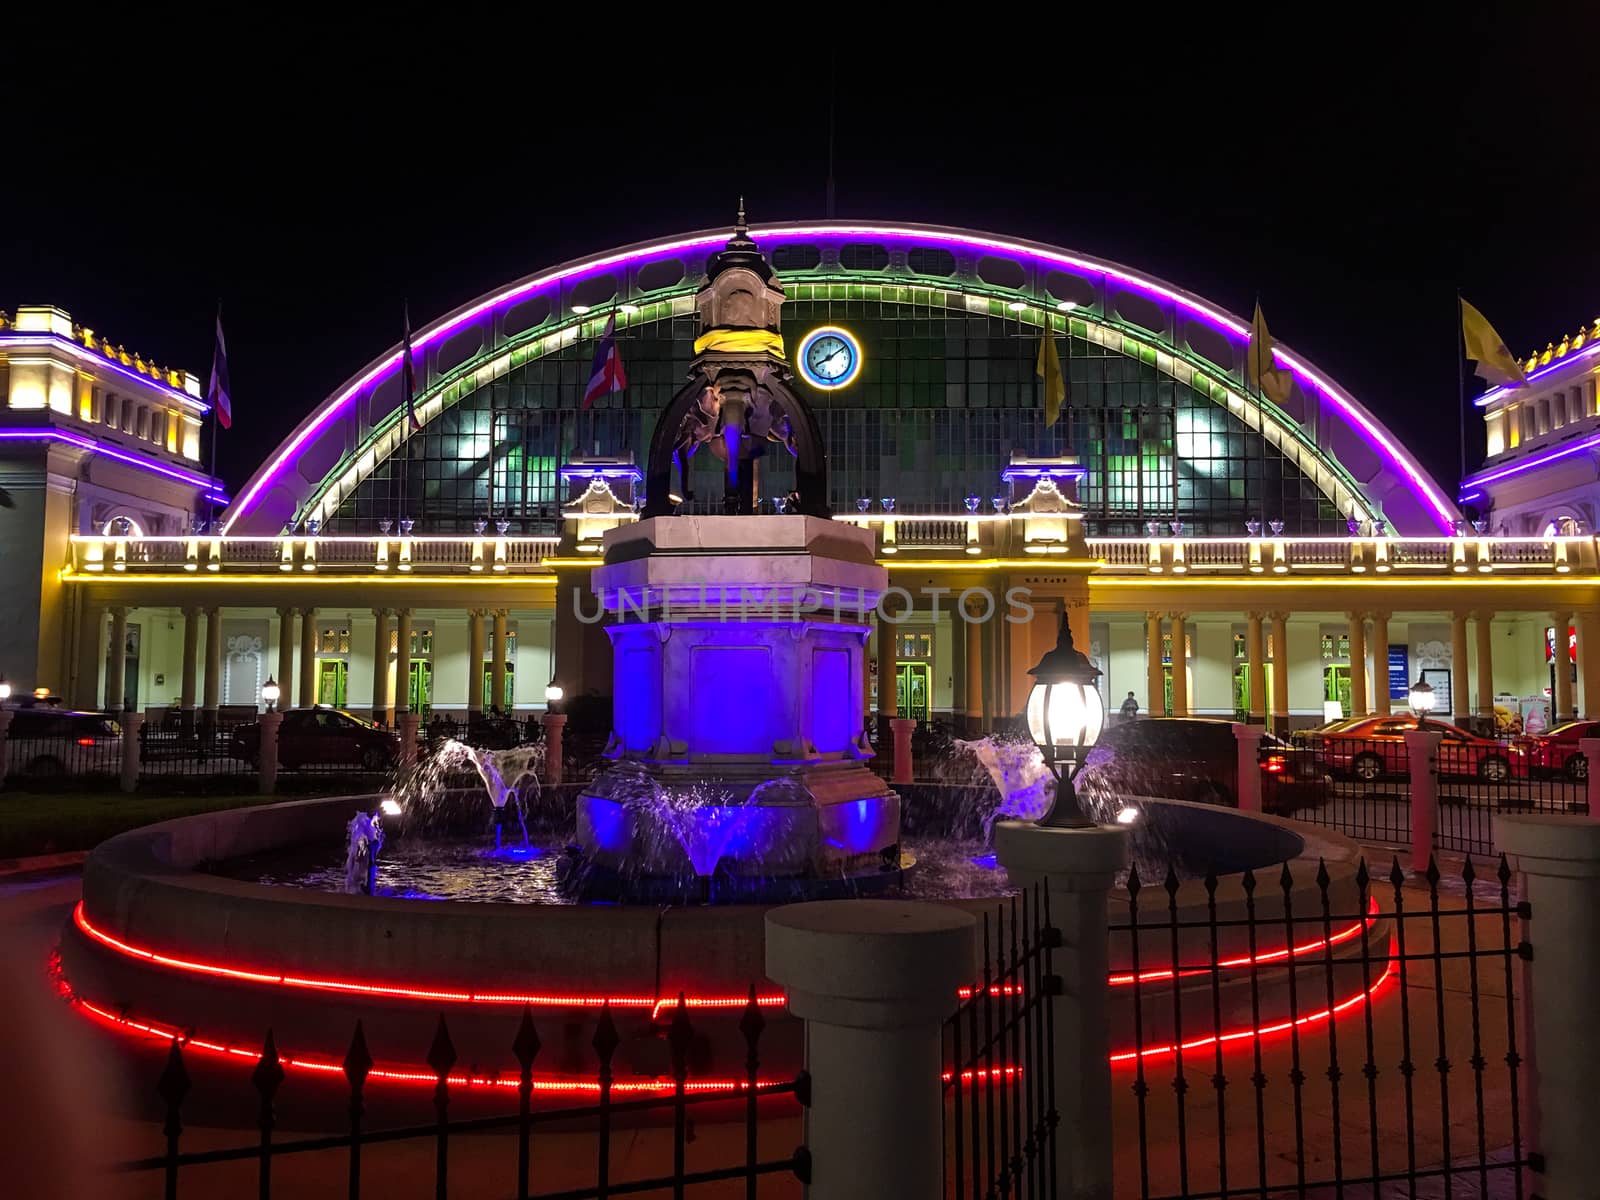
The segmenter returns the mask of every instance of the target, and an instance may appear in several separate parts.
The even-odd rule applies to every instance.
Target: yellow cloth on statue
[[[782,336],[769,330],[755,329],[713,329],[696,338],[693,349],[696,355],[709,351],[725,353],[742,354],[769,352],[782,360],[786,357]]]

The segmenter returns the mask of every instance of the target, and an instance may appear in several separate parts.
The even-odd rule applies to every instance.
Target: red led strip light
[[[126,955],[169,968],[226,979],[313,990],[466,1004],[527,1005],[532,1007],[599,1008],[607,1004],[616,1009],[651,1009],[652,1020],[677,1003],[676,998],[638,995],[563,994],[481,992],[297,976],[279,973],[248,970],[162,954],[121,940],[94,926],[87,918],[81,899],[72,911],[75,923],[86,936]],[[749,1004],[749,994],[720,996],[685,995],[685,1005],[692,1009],[742,1009]],[[782,1007],[787,1003],[783,993],[757,994],[758,1007]]]

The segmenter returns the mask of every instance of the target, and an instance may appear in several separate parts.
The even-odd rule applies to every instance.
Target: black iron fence
[[[595,1063],[592,1105],[536,1109],[534,1068],[544,1044],[526,1007],[510,1047],[517,1063],[515,1112],[453,1119],[451,1101],[468,1081],[456,1072],[457,1054],[442,1016],[420,1072],[432,1080],[430,1121],[378,1130],[366,1128],[366,1086],[376,1067],[359,1020],[342,1064],[347,1089],[347,1132],[277,1141],[279,1093],[288,1075],[270,1030],[250,1079],[258,1100],[258,1136],[252,1143],[219,1149],[183,1150],[183,1105],[192,1088],[182,1044],[174,1040],[156,1088],[166,1110],[162,1153],[118,1165],[121,1172],[162,1174],[167,1200],[178,1197],[185,1172],[199,1166],[253,1162],[257,1196],[273,1196],[273,1163],[288,1156],[344,1153],[344,1169],[331,1168],[325,1195],[342,1189],[353,1200],[362,1194],[364,1149],[403,1142],[433,1143],[433,1196],[442,1200],[451,1193],[451,1153],[470,1137],[487,1134],[514,1135],[514,1154],[507,1154],[502,1168],[507,1191],[522,1200],[593,1200],[649,1192],[682,1196],[701,1185],[743,1181],[745,1197],[755,1200],[761,1180],[782,1175],[810,1183],[810,1154],[804,1146],[780,1156],[762,1156],[758,1132],[760,1105],[771,1098],[789,1097],[803,1105],[809,1103],[809,1083],[804,1073],[782,1082],[761,1081],[760,1043],[765,1024],[753,986],[739,1026],[746,1048],[744,1078],[713,1089],[698,1087],[691,1071],[691,1048],[697,1037],[681,995],[665,1036],[670,1049],[670,1082],[661,1095],[619,1099],[613,1058],[622,1042],[607,1005],[602,1011],[592,1041]],[[540,1134],[552,1127],[576,1123],[593,1133],[592,1183],[541,1191]],[[651,1177],[615,1178],[613,1150],[619,1131],[648,1121],[671,1123],[669,1170]],[[690,1164],[691,1111],[714,1105],[737,1108],[744,1135],[739,1161]],[[570,1156],[563,1164],[563,1177],[570,1179]],[[196,1194],[220,1194],[212,1186]],[[475,1181],[469,1194],[481,1194]]]
[[[1370,877],[1364,860],[1351,876],[1320,868],[1313,879],[1296,878],[1287,866],[1272,880],[1247,873],[1222,887],[1214,874],[1203,880],[1203,903],[1172,871],[1157,889],[1130,875],[1128,920],[1111,924],[1113,964],[1127,975],[1132,1023],[1113,1053],[1114,1078],[1131,1102],[1115,1105],[1120,1179],[1137,1181],[1142,1200],[1204,1200],[1234,1196],[1524,1196],[1524,1169],[1536,1166],[1522,1112],[1521,964],[1532,955],[1526,934],[1531,911],[1512,897],[1512,874],[1503,860],[1491,878],[1479,874],[1468,857],[1458,875],[1446,880],[1432,863],[1419,885],[1395,863],[1384,882]]]
[[[1571,771],[1569,762],[1550,767],[1550,751],[1530,740],[1492,741],[1447,733],[1441,740],[1430,775],[1436,796],[1431,844],[1436,849],[1483,856],[1493,855],[1493,817],[1500,812],[1588,813],[1587,774]],[[1285,806],[1285,816],[1335,829],[1364,842],[1409,847],[1413,839],[1416,794],[1406,742],[1399,735],[1364,738],[1315,736],[1297,741],[1297,753],[1313,756],[1323,772],[1316,786],[1301,789],[1293,806]],[[1263,749],[1263,763],[1271,751]]]
[[[1056,1195],[1058,1109],[1052,1063],[1055,1053],[1054,998],[1062,994],[1062,980],[1053,970],[1052,953],[1062,945],[1061,932],[1050,923],[1048,890],[1038,886],[1012,898],[984,917],[982,931],[983,964],[980,976],[964,993],[956,1012],[945,1022],[945,1191],[957,1199]]]

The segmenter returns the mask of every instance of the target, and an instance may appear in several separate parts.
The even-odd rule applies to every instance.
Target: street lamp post
[[[1028,696],[1026,714],[1030,736],[1040,750],[1045,764],[1059,782],[1051,808],[1036,822],[1041,826],[1059,828],[1093,828],[1094,822],[1082,811],[1072,782],[1088,750],[1095,744],[1104,725],[1104,704],[1096,685],[1101,673],[1075,646],[1067,617],[1063,611],[1056,645],[1030,672],[1035,681]]]
[[[268,680],[263,685],[261,691],[262,698],[266,706],[266,711],[275,712],[277,703],[281,695],[281,688],[273,677],[269,676]]]

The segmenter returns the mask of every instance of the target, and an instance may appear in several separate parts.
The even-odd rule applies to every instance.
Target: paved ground
[[[47,957],[78,890],[75,872],[0,879],[0,955],[14,970],[0,996],[0,1130],[0,1173],[8,1194],[33,1197],[140,1197],[160,1194],[157,1178],[105,1175],[106,1163],[159,1151],[158,1115],[150,1089],[160,1064],[160,1047],[131,1048],[126,1039],[91,1026],[64,1004],[44,976]],[[1221,1181],[1220,1145],[1227,1148],[1229,1186],[1256,1196],[1334,1196],[1334,1148],[1327,1027],[1263,1045],[1260,1144],[1265,1149],[1266,1187],[1261,1189],[1253,1058],[1249,1042],[1223,1055],[1225,1134],[1219,1137],[1215,1055],[1196,1053],[1186,1061],[1185,1138],[1180,1156],[1173,1060],[1150,1063],[1146,1104],[1148,1195],[1215,1190]],[[1481,977],[1477,1009],[1470,1004],[1468,965],[1458,960],[1437,971],[1418,965],[1407,975],[1417,1120],[1409,1141],[1420,1166],[1449,1158],[1475,1167],[1457,1178],[1451,1196],[1513,1196],[1509,1171],[1478,1173],[1473,1031],[1485,1061],[1482,1142],[1492,1160],[1510,1141],[1504,973]],[[1379,1069],[1368,1094],[1365,1011],[1359,1006],[1334,1025],[1342,1070],[1338,1127],[1346,1173],[1370,1170],[1369,1113],[1378,1112],[1377,1150],[1383,1171],[1403,1169],[1408,1159],[1400,995],[1394,988],[1373,1007],[1372,1061]],[[249,1140],[253,1114],[243,1068],[196,1064],[196,1102],[190,1105],[185,1146],[198,1149]],[[366,1194],[398,1197],[430,1194],[433,1148],[426,1141],[375,1148],[366,1154]],[[508,1137],[487,1136],[452,1145],[452,1173],[464,1196],[509,1194],[515,1148]],[[1121,1066],[1112,1079],[1119,1198],[1142,1194],[1134,1071]],[[553,1133],[535,1145],[542,1189],[591,1183],[594,1137],[582,1130]],[[277,1165],[280,1196],[343,1195],[345,1159],[337,1154],[282,1159]],[[323,1125],[338,1110],[339,1092],[295,1077],[282,1093],[280,1139]],[[671,1161],[668,1132],[658,1127],[623,1131],[612,1148],[613,1178],[657,1173]],[[737,1160],[743,1149],[740,1126],[708,1113],[698,1121],[689,1166]],[[252,1167],[205,1167],[185,1176],[186,1195],[232,1196],[253,1188]],[[376,1093],[372,1125],[428,1120],[426,1090]],[[762,1155],[785,1155],[802,1137],[797,1116],[773,1114],[762,1125]],[[1354,1200],[1445,1196],[1443,1182],[1437,1179],[1377,1192],[1347,1187],[1341,1194]],[[1307,1191],[1295,1188],[1295,1051],[1306,1080],[1300,1090]],[[1451,1119],[1442,1121],[1440,1076],[1432,1064],[1442,1047],[1453,1066],[1444,1086]],[[798,1184],[773,1178],[761,1186],[762,1197],[798,1197]],[[1452,948],[1465,942],[1465,921],[1444,924],[1440,940]],[[1413,923],[1408,951],[1427,950],[1432,933]],[[1478,934],[1488,944],[1502,936],[1496,923],[1480,918]],[[744,1195],[739,1186],[698,1189],[696,1196]],[[1458,907],[1463,888],[1446,883],[1444,890]]]

